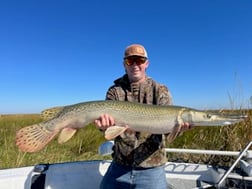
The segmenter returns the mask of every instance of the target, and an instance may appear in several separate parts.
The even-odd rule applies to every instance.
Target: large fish
[[[124,133],[128,129],[135,131],[146,132],[157,134],[171,133],[168,135],[170,141],[174,139],[180,130],[181,125],[188,123],[193,126],[213,126],[230,125],[242,121],[244,116],[240,115],[225,116],[220,114],[215,114],[190,108],[179,106],[162,106],[116,101],[90,101],[53,109],[46,110],[43,114],[52,119],[40,123],[25,127],[19,130],[16,135],[16,143],[20,150],[26,152],[35,152],[40,150],[46,146],[56,135],[60,133],[58,140],[61,143],[65,142],[71,138],[75,133],[77,129],[84,127],[98,118],[103,114],[108,114],[114,117],[115,121],[115,125],[108,128],[105,132],[105,139],[110,140]],[[59,112],[51,114],[50,110],[58,110]]]

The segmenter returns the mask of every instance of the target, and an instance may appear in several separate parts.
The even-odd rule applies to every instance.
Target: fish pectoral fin
[[[117,125],[109,127],[108,127],[105,132],[105,137],[107,140],[111,140],[124,133],[128,128],[129,127],[121,126],[115,126]]]
[[[61,144],[66,142],[71,139],[74,134],[76,133],[77,129],[71,128],[64,128],[60,133],[58,139],[58,143],[59,143]]]
[[[168,137],[167,135],[167,140],[169,143],[173,141],[178,135],[181,130],[182,126],[184,123],[184,122],[181,116],[185,109],[183,107],[178,113],[175,126],[173,128],[171,133],[169,133]]]
[[[173,129],[171,133],[169,133],[167,137],[167,141],[170,143],[177,137],[179,132],[181,129],[181,125],[180,124],[176,124]]]

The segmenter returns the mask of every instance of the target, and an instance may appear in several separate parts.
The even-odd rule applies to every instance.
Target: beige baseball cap
[[[126,47],[124,55],[124,58],[131,56],[139,56],[143,57],[148,58],[147,53],[145,49],[142,45],[138,44],[133,44],[131,45],[127,47]]]

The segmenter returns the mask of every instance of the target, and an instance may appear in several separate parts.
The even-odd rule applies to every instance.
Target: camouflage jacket
[[[138,132],[125,132],[123,135],[116,138],[112,156],[114,161],[122,165],[135,167],[137,168],[141,167],[142,168],[154,167],[162,165],[167,161],[164,147],[165,145],[165,136],[161,135]],[[139,84],[130,84],[127,75],[124,76],[114,81],[114,85],[109,88],[106,95],[106,100],[114,100],[135,102],[147,104],[162,105],[168,105],[172,104],[172,99],[171,95],[166,86],[160,84],[148,77],[145,81]]]

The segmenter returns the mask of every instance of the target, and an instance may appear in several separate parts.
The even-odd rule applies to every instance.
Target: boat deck
[[[0,188],[3,189],[71,189],[81,189],[85,188],[92,189],[98,189],[102,178],[106,172],[111,162],[110,160],[94,160],[90,161],[84,161],[49,164],[41,164],[34,166],[0,170]],[[167,162],[165,168],[167,181],[169,185],[169,189],[189,189],[218,188],[222,189],[227,188],[243,188],[245,189],[252,188],[252,152],[248,150],[252,144],[251,142],[240,152],[211,151],[203,150],[175,149],[165,149],[169,152],[186,153],[200,153],[205,154],[209,153],[214,154],[236,156],[236,160],[232,166],[228,167],[220,167],[204,164],[177,162]]]

